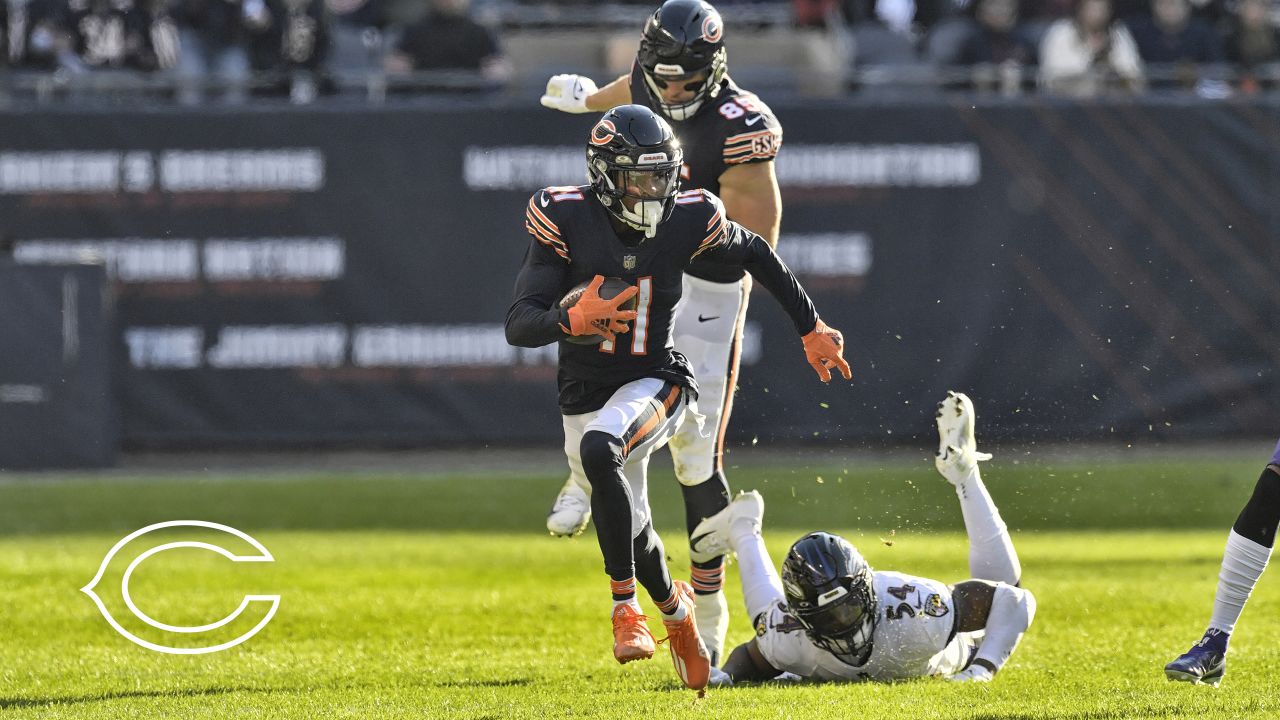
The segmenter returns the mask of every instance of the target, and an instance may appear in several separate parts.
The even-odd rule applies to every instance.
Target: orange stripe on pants
[[[632,448],[640,442],[667,418],[670,409],[679,397],[680,388],[673,385],[672,389],[656,412],[638,429],[636,433],[626,445],[623,451],[629,453]]]

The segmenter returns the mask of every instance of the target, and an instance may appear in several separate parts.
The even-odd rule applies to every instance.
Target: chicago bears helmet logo
[[[704,20],[702,26],[702,33],[706,41],[712,43],[718,42],[721,38],[723,30],[719,16],[715,14],[709,14]]]
[[[610,120],[606,118],[600,120],[592,129],[590,139],[591,143],[598,146],[603,146],[608,144],[617,133],[616,125]]]

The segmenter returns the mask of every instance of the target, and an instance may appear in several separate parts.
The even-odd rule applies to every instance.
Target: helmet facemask
[[[725,48],[721,47],[714,53],[710,64],[705,67],[688,70],[679,64],[658,62],[651,65],[642,62],[641,67],[646,89],[663,114],[674,121],[683,121],[693,117],[707,101],[714,98],[719,94],[727,65]],[[687,91],[694,91],[693,98],[677,103],[669,103],[664,100],[663,91],[673,84],[682,86]]]
[[[831,653],[844,662],[857,666],[866,662],[872,649],[872,637],[876,623],[878,610],[871,588],[869,573],[867,577],[857,577],[848,579],[818,596],[816,607],[796,611],[797,620],[805,627],[806,633],[815,645]]]
[[[666,152],[656,152],[643,155],[634,164],[628,156],[606,159],[606,152],[589,152],[588,165],[588,179],[611,214],[630,227],[644,232],[647,239],[655,236],[659,225],[670,216],[680,184],[679,175],[682,159],[678,152],[676,158],[669,158]]]

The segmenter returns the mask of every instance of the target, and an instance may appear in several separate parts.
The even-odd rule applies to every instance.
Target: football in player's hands
[[[611,299],[633,286],[620,278],[614,277],[607,277],[597,291],[600,298],[605,299]],[[587,279],[567,292],[557,305],[561,309],[567,309],[573,307],[581,298],[591,281]],[[604,335],[594,334],[592,335],[569,335],[563,338],[567,342],[585,345],[597,345],[606,339]],[[634,296],[621,305],[619,309],[635,311],[638,306],[638,299]]]

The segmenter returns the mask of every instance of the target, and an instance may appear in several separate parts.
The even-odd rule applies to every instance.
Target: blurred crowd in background
[[[251,97],[283,97],[299,104],[341,94],[539,91],[539,80],[552,72],[616,72],[622,60],[602,57],[597,67],[573,67],[573,56],[556,52],[599,35],[638,37],[644,17],[659,4],[650,0],[165,0],[0,0],[0,98],[31,92],[46,98],[140,92],[185,104],[246,102]],[[1273,90],[1280,79],[1280,0],[793,0],[769,3],[722,0],[716,3],[729,25],[730,72],[739,75],[735,57],[757,37],[784,44],[791,38],[818,48],[808,56],[832,56],[813,64],[840,73],[832,94],[889,86],[1017,94],[1035,92],[1082,96],[1110,93],[1176,91],[1214,97]],[[536,54],[512,58],[508,44],[518,42],[522,48],[543,42]],[[809,73],[802,58],[793,72]]]

